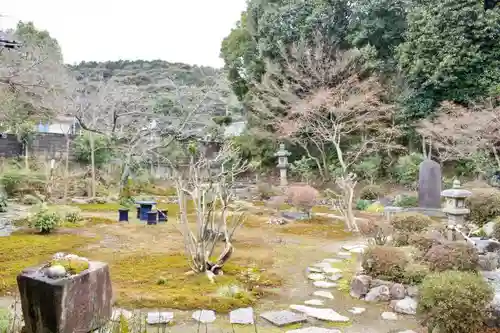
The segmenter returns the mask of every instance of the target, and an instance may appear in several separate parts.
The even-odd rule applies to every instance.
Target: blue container
[[[155,211],[151,211],[147,213],[147,225],[156,225],[157,223],[157,212]]]
[[[164,222],[168,221],[168,210],[158,210],[158,222]]]
[[[135,202],[140,206],[139,219],[142,221],[147,221],[148,219],[148,213],[151,212],[152,208],[156,203],[157,202],[151,201],[137,201],[139,202]]]
[[[121,208],[117,211],[119,212],[119,222],[129,222],[129,209],[127,208]]]

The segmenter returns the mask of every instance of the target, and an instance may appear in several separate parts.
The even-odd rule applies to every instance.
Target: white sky
[[[12,27],[18,21],[33,21],[37,28],[46,30],[57,39],[62,48],[65,62],[72,63],[81,61],[131,60],[140,59],[147,60],[160,59],[168,61],[219,67],[223,65],[223,61],[219,58],[221,40],[229,33],[247,4],[245,0],[143,0],[139,1],[97,0],[78,1],[70,0],[3,0],[0,9],[0,14],[8,16],[0,18],[0,28]]]

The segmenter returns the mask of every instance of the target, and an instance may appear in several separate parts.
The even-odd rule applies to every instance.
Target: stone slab
[[[214,322],[216,319],[215,312],[212,310],[197,310],[192,314],[192,318],[197,321],[206,324]]]
[[[306,315],[320,320],[336,322],[348,322],[349,318],[341,315],[332,309],[328,308],[317,308],[308,306],[292,304],[290,307],[293,310],[304,313]]]
[[[252,307],[248,307],[246,308],[242,308],[231,311],[229,315],[230,317],[230,323],[232,324],[236,324],[249,325],[254,324],[254,312]]]
[[[341,333],[341,331],[336,329],[330,329],[318,327],[312,326],[314,327],[309,327],[292,330],[286,331],[286,333]]]
[[[148,311],[146,320],[147,324],[152,325],[162,324],[166,324],[172,321],[174,317],[174,313],[172,312],[149,312]]]
[[[327,289],[337,287],[337,283],[325,281],[315,281],[314,280],[313,285],[318,288],[322,288]]]
[[[308,279],[316,281],[323,280],[325,280],[325,276],[323,274],[319,273],[311,273],[309,274],[308,275]]]
[[[105,262],[89,261],[89,268],[80,274],[52,280],[40,272],[40,266],[26,269],[18,275],[17,279],[21,300],[23,315],[27,332],[34,333],[56,332],[61,333],[88,332],[94,331],[102,327],[111,319],[112,311],[112,288],[109,267]]]
[[[309,305],[318,306],[322,306],[324,305],[324,301],[319,299],[313,299],[309,300],[306,300],[304,303],[304,304]]]
[[[292,324],[302,323],[307,321],[307,317],[305,315],[296,313],[288,310],[283,310],[281,311],[272,311],[261,313],[260,317],[266,320],[279,327]]]
[[[320,290],[313,292],[313,295],[316,296],[330,299],[334,299],[334,298],[333,294],[329,291],[321,290]]]

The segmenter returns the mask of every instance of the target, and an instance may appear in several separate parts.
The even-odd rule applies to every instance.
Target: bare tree
[[[418,131],[423,137],[431,142],[432,152],[437,155],[440,161],[474,160],[477,153],[483,153],[487,155],[493,155],[498,168],[500,168],[500,158],[498,152],[498,144],[500,137],[500,107],[494,106],[489,102],[472,106],[468,108],[460,105],[449,102],[444,102],[438,110],[438,116],[431,120],[424,120],[419,124]]]
[[[318,167],[322,167],[324,173],[329,172],[326,160],[327,149],[333,149],[339,164],[334,174],[341,192],[340,196],[342,209],[348,229],[358,231],[353,212],[354,189],[357,183],[356,176],[352,171],[353,166],[370,153],[382,151],[390,151],[402,148],[393,142],[401,133],[394,124],[394,106],[386,101],[384,89],[375,78],[361,79],[357,74],[356,60],[358,54],[356,50],[345,52],[327,53],[321,43],[314,49],[302,49],[294,48],[290,51],[285,64],[277,67],[271,65],[262,83],[257,85],[259,98],[253,104],[266,115],[281,136],[304,146],[316,146],[321,153],[321,157],[317,157]],[[269,114],[268,110],[282,110],[280,114]]]
[[[238,158],[238,151],[226,143],[214,158],[208,158],[202,153],[194,150],[186,173],[178,170],[175,182],[179,199],[180,213],[179,221],[184,239],[185,248],[190,266],[194,273],[205,273],[213,281],[213,276],[221,274],[224,263],[229,260],[234,250],[231,240],[235,230],[245,221],[243,212],[229,212],[229,206],[234,198],[233,184],[235,176],[246,171],[249,167],[246,162]],[[217,243],[220,239],[224,240],[225,245],[217,261],[211,263],[210,258],[216,248]],[[191,221],[188,213],[187,204],[191,199],[195,208],[195,217]]]

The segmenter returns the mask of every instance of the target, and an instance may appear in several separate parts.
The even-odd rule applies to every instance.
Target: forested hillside
[[[293,152],[292,161],[304,156],[294,166],[301,175],[307,170],[327,179],[333,174],[356,171],[359,175],[375,169],[375,174],[362,176],[368,178],[391,175],[396,179],[396,166],[414,160],[413,156],[430,156],[442,163],[459,167],[459,174],[478,175],[500,167],[497,148],[500,125],[498,99],[500,85],[500,8],[485,11],[482,1],[471,0],[250,0],[239,21],[222,43],[221,52],[233,91],[247,107],[253,127],[245,138],[241,138],[241,146],[246,156],[272,167],[274,157],[272,153],[278,141],[287,141]],[[473,122],[474,129],[462,126]]]

